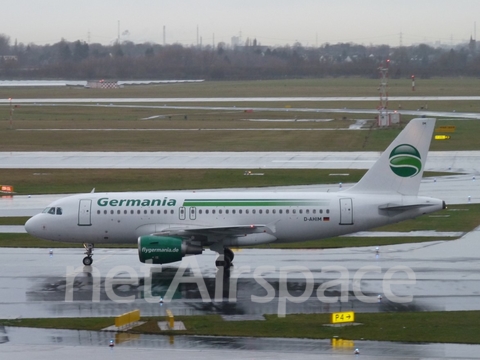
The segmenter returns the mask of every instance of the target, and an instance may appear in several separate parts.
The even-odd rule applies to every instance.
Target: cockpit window
[[[62,208],[58,207],[46,207],[42,212],[42,213],[46,213],[54,215],[62,215],[63,211],[62,212]]]

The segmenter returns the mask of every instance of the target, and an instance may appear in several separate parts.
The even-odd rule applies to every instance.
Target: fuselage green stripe
[[[246,206],[325,206],[329,204],[329,201],[307,200],[278,200],[274,199],[270,200],[249,200],[251,199],[240,200],[190,200],[188,199],[184,201],[183,206],[197,207],[206,206],[227,206],[231,207]]]

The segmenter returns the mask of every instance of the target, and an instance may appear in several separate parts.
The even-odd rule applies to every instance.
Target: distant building
[[[86,87],[89,88],[108,89],[110,89],[119,88],[118,81],[112,80],[91,80],[87,82]]]
[[[469,43],[469,49],[471,54],[476,54],[476,40],[473,39],[471,35],[471,37]]]
[[[9,61],[13,61],[11,62],[16,61],[14,62],[18,61],[18,57],[13,55],[3,55],[5,56],[0,56],[1,59],[4,59],[2,60],[6,62]]]
[[[238,46],[242,46],[243,44],[241,37],[242,36],[233,36],[231,39],[231,44],[232,48],[234,48]]]

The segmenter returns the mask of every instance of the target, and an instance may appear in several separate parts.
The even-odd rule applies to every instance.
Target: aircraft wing
[[[235,237],[244,236],[250,234],[267,232],[272,233],[271,227],[261,224],[253,224],[249,225],[222,226],[206,227],[199,227],[181,226],[169,227],[151,234],[155,236],[178,236],[186,238],[197,238],[217,236],[222,237]]]

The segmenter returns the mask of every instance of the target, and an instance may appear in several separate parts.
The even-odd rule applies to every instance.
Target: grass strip
[[[30,217],[0,217],[0,226],[7,225],[24,225],[25,223],[29,218]]]
[[[240,188],[297,185],[331,184],[350,183],[357,182],[364,174],[365,170],[350,169],[346,170],[312,169],[293,170],[287,169],[258,170],[253,169],[120,169],[89,169],[88,171],[75,169],[0,169],[0,176],[2,183],[14,186],[16,192],[20,195],[75,193],[83,193],[90,192],[94,187],[96,192],[135,191],[157,191],[170,190]],[[263,176],[244,176],[244,170],[250,170],[263,173]],[[342,173],[349,175],[330,175]]]
[[[176,321],[183,321],[188,330],[175,332],[158,330],[157,321],[165,321],[165,317],[144,317],[145,324],[135,328],[128,332],[133,333],[174,335],[199,335],[296,338],[329,339],[336,337],[352,340],[369,340],[382,341],[451,343],[480,344],[480,338],[478,334],[480,330],[480,311],[458,311],[456,312],[411,312],[389,313],[358,313],[355,320],[363,325],[357,326],[335,327],[322,326],[329,323],[329,314],[296,314],[288,315],[284,318],[280,318],[275,315],[265,315],[266,321],[238,321],[232,322],[224,321],[219,315],[185,316],[174,317]],[[28,319],[0,320],[0,325],[9,326],[86,330],[98,330],[114,324],[114,318],[54,318],[52,319]]]

